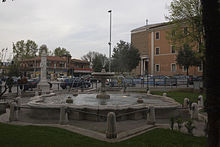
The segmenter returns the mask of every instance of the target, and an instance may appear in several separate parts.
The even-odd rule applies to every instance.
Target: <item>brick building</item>
[[[182,74],[182,75],[186,75],[186,69],[177,65],[176,60],[177,51],[173,49],[175,47],[171,44],[167,38],[167,33],[170,29],[173,26],[166,23],[160,23],[156,24],[153,24],[140,27],[135,29],[131,31],[131,41],[132,45],[138,49],[141,55],[141,60],[139,64],[133,72],[137,75],[146,75],[148,69],[148,74],[155,75],[169,75],[167,76]],[[201,76],[202,74],[202,68],[201,66],[199,67],[190,67],[189,70],[189,75],[197,75]]]
[[[89,66],[90,64],[89,62],[76,59],[71,59],[71,57],[65,57],[51,56],[47,56],[47,71],[48,77],[50,77],[52,79],[62,76],[66,76],[70,75],[75,76],[80,76],[84,74],[89,74],[93,71],[92,70]],[[41,71],[40,65],[41,61],[41,57],[34,57],[36,58],[26,59],[20,62],[21,69],[20,69],[22,73],[29,77],[40,77],[40,69]]]

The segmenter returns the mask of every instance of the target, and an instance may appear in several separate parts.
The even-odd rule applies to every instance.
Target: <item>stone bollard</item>
[[[10,105],[10,112],[9,121],[11,122],[16,120],[15,106],[16,105],[13,101]]]
[[[39,92],[37,91],[35,91],[35,96],[39,96]]]
[[[150,90],[148,90],[147,93],[147,95],[150,95]]]
[[[156,120],[155,119],[155,110],[154,106],[149,106],[149,111],[147,117],[147,124],[154,125],[155,125]]]
[[[192,103],[192,107],[190,108],[192,108],[191,113],[191,118],[194,119],[198,119],[198,107],[197,103]]]
[[[20,88],[18,88],[18,96],[21,96],[22,94],[22,90],[21,92]]]
[[[62,125],[66,124],[67,120],[66,122],[66,107],[65,106],[61,106],[60,109],[60,118],[59,123]]]
[[[143,103],[144,103],[144,102],[143,98],[138,98],[137,101],[138,104]]]
[[[52,93],[53,93],[53,89],[50,89],[49,92]]]
[[[163,96],[166,97],[167,95],[167,93],[163,93]]]
[[[109,112],[107,116],[107,125],[106,134],[106,138],[113,139],[113,138],[117,138],[116,122],[116,117],[114,112]]]
[[[184,102],[183,107],[185,108],[189,108],[189,99],[188,98],[184,98]]]
[[[18,97],[16,98],[17,102],[17,118],[16,118],[18,121],[21,115],[21,109],[20,111],[21,103],[21,97]]]
[[[73,101],[72,97],[69,96],[66,100],[66,103],[71,104],[73,103]]]
[[[200,107],[204,107],[203,96],[201,95],[199,95],[198,100],[198,106]]]

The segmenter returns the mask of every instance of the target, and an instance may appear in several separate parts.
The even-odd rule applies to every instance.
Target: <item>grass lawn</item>
[[[169,129],[155,129],[153,130],[128,140],[117,143],[109,143],[97,140],[87,137],[61,129],[52,127],[32,126],[19,126],[4,124],[0,123],[0,147],[39,147],[43,146],[48,147],[69,147],[67,146],[76,147],[107,147],[111,146],[118,147],[202,147],[207,145],[205,137],[195,137],[175,131],[167,130]]]
[[[190,98],[188,99],[192,102],[196,102],[198,101],[197,99],[200,94],[195,92],[189,92],[173,91],[169,91],[171,92],[166,92],[168,97],[172,98],[181,104],[183,104],[184,100],[184,98]],[[159,91],[151,91],[151,94],[156,95],[161,95],[165,92]],[[203,95],[204,101],[205,99],[205,95]]]

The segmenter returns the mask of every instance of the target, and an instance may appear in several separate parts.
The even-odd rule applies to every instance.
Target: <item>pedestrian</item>
[[[141,87],[144,87],[144,78],[145,77],[141,76]]]
[[[26,77],[24,75],[21,80],[23,85],[24,85],[23,91],[26,92],[24,91],[28,90],[28,85],[27,84],[28,82]]]
[[[18,80],[18,85],[21,91],[22,91],[23,87],[21,79],[22,78],[21,76]]]
[[[13,91],[11,90],[13,85],[13,80],[11,76],[10,75],[6,81],[6,85],[7,85],[9,89],[9,93],[11,93]]]
[[[0,93],[2,93],[2,80],[0,78]]]

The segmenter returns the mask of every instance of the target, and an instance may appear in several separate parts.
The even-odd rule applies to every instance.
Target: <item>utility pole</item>
[[[147,64],[147,66],[145,65],[146,75],[147,75],[147,93],[149,91],[149,78],[148,78],[148,62],[149,62],[149,54],[148,54],[148,37],[147,37],[148,36],[148,29],[147,29],[147,25],[148,25],[148,19],[146,19],[146,53],[147,53],[147,58],[146,58],[145,64]],[[148,61],[146,62],[146,61]],[[146,68],[147,67],[147,68]]]
[[[110,13],[110,40],[108,44],[109,44],[109,72],[111,72],[111,33],[112,19],[112,10],[109,10],[108,13]]]

